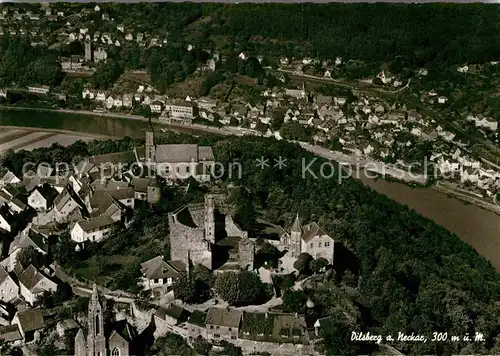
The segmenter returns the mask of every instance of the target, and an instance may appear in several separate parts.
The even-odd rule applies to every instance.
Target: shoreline
[[[211,126],[192,123],[188,125],[176,124],[171,124],[157,118],[153,118],[149,119],[142,116],[122,113],[117,113],[95,112],[87,110],[63,109],[54,109],[18,106],[0,105],[0,110],[27,111],[49,112],[65,114],[112,118],[134,120],[144,122],[149,122],[151,119],[151,123],[161,125],[172,128],[173,130],[178,129],[180,133],[184,130],[206,132],[216,134],[229,136],[230,135],[237,135],[237,132],[226,128],[218,128]]]
[[[500,216],[500,206],[493,203],[489,203],[484,200],[461,191],[445,185],[446,184],[438,182],[431,188],[437,191],[451,197],[466,203],[471,204],[482,209],[487,210],[496,214]]]
[[[173,131],[186,133],[186,131],[193,135],[197,132],[211,133],[224,136],[242,136],[246,133],[233,127],[223,127],[221,128],[193,123],[188,125],[177,124],[171,124],[159,119],[148,119],[139,115],[116,113],[102,113],[85,110],[63,109],[54,109],[17,106],[0,105],[0,110],[29,111],[49,112],[76,115],[80,115],[121,119],[127,119],[155,124],[171,128]],[[415,181],[408,180],[389,173],[392,181],[410,186],[416,183],[418,188],[430,188],[464,202],[472,204],[480,208],[493,212],[500,216],[500,206],[490,203],[488,203],[483,200],[461,192],[449,187],[438,181],[434,185],[427,187],[421,185],[422,183],[419,178]],[[52,132],[62,134],[68,134],[97,139],[120,139],[121,137],[88,133],[78,131],[40,128],[35,127],[15,126],[10,125],[8,126],[0,126],[9,129],[20,129],[32,131]],[[318,156],[341,163],[334,154],[321,146],[317,146],[300,144],[302,148]],[[385,167],[386,169],[391,167]]]

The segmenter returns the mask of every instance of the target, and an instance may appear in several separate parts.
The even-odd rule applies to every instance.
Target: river
[[[500,217],[494,213],[450,197],[431,188],[412,188],[404,184],[386,181],[381,179],[375,180],[367,178],[361,178],[364,184],[400,203],[408,206],[454,233],[471,246],[480,254],[489,260],[500,272]],[[120,136],[143,137],[149,126],[147,122],[125,119],[59,113],[6,110],[0,110],[0,126],[21,126],[74,131],[120,137]],[[190,132],[189,127],[180,131]]]

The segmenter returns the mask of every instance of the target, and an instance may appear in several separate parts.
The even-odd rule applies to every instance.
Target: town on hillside
[[[16,47],[26,53],[26,60],[45,69],[46,77],[34,72],[28,75],[23,68],[1,80],[0,101],[9,106],[24,106],[92,112],[97,115],[111,114],[131,118],[148,118],[167,125],[201,125],[228,129],[232,134],[252,134],[308,143],[327,149],[331,158],[345,164],[368,166],[375,173],[411,183],[428,184],[439,181],[437,188],[464,198],[479,200],[496,208],[496,196],[500,183],[498,153],[494,146],[498,141],[498,122],[493,105],[476,104],[472,110],[464,86],[486,87],[486,78],[497,70],[497,60],[481,64],[460,64],[448,69],[447,75],[454,78],[453,85],[443,81],[433,68],[408,68],[400,57],[376,67],[357,58],[300,56],[284,52],[251,50],[242,46],[217,46],[215,37],[190,39],[191,32],[174,33],[175,22],[160,29],[129,17],[119,8],[104,4],[78,5],[45,3],[30,7],[2,5],[0,34],[4,36],[2,47],[13,49],[3,53],[6,64]],[[190,8],[181,8],[179,14],[190,13]],[[203,26],[203,17],[192,25]],[[485,93],[491,103],[496,95]]]
[[[190,346],[211,345],[222,350],[232,345],[245,354],[257,352],[315,354],[315,345],[322,341],[322,328],[332,319],[302,292],[316,281],[334,279],[335,237],[314,221],[305,221],[297,211],[295,218],[281,227],[262,221],[258,236],[245,230],[249,217],[245,187],[232,187],[225,191],[212,184],[211,173],[215,159],[212,147],[193,144],[158,144],[154,132],[147,132],[144,146],[133,146],[130,151],[85,157],[70,171],[58,172],[46,165],[39,165],[19,177],[10,170],[0,178],[0,231],[3,237],[3,256],[0,265],[0,292],[2,309],[0,339],[7,351],[22,348],[24,353],[61,352],[84,356],[97,354],[126,355],[149,355],[165,338],[180,337]],[[136,263],[127,262],[127,245],[121,245],[126,237],[147,244],[158,243],[140,253]],[[170,204],[163,217],[166,227],[141,237],[137,233],[156,221],[160,204]],[[174,192],[186,196],[196,185],[206,188],[196,201],[163,202]],[[102,261],[98,251],[115,250],[120,261]],[[354,275],[349,271],[345,277],[351,288],[356,286]],[[137,176],[133,168],[120,171],[124,167],[143,167],[143,177]],[[149,217],[143,216],[152,209],[158,211]],[[105,271],[118,265],[120,270]]]

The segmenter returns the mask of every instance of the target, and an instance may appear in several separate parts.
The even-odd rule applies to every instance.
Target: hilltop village
[[[204,193],[202,201],[179,206],[167,214],[168,234],[158,236],[169,246],[169,255],[160,254],[123,268],[135,268],[121,285],[128,285],[135,293],[111,289],[93,282],[72,269],[69,259],[80,258],[102,245],[117,239],[120,233],[132,229],[140,211],[159,204],[166,189],[189,189],[190,181],[210,187],[210,174],[215,158],[211,147],[192,144],[157,144],[153,132],[146,132],[145,146],[135,146],[130,151],[83,158],[72,172],[56,172],[48,166],[41,165],[19,177],[9,170],[0,180],[0,229],[4,238],[0,288],[2,314],[0,320],[0,339],[7,351],[22,348],[24,353],[68,350],[77,355],[111,354],[115,355],[144,354],[146,346],[175,333],[192,345],[207,343],[224,348],[229,342],[248,354],[257,350],[268,352],[314,354],[314,343],[321,340],[321,327],[331,319],[314,310],[314,303],[308,300],[308,310],[297,313],[289,300],[284,309],[279,305],[305,287],[306,280],[296,281],[291,276],[313,269],[319,278],[327,275],[334,262],[335,239],[315,222],[306,224],[298,214],[288,226],[272,227],[277,232],[266,240],[249,235],[234,219],[239,215],[237,204],[227,193],[216,191]],[[148,175],[136,178],[133,169],[111,175],[109,170],[135,166],[141,166]],[[283,288],[283,280],[293,284]],[[233,295],[236,282],[239,295]]]

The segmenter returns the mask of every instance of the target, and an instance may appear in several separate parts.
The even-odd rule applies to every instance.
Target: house
[[[19,297],[19,288],[17,284],[3,267],[0,267],[0,300],[5,303],[8,303]]]
[[[44,292],[48,292],[52,293],[57,290],[57,284],[51,280],[41,272],[34,267],[33,265],[29,265],[19,276],[20,292],[26,302],[33,306],[37,299],[42,296]]]
[[[240,336],[243,339],[248,339],[256,341],[273,342],[282,344],[283,343],[306,344],[309,342],[307,328],[304,316],[296,314],[291,314],[268,312],[263,313],[249,312],[245,312],[242,318]]]
[[[98,62],[107,60],[107,53],[102,47],[98,47],[98,48],[94,50],[94,62],[98,63]]]
[[[287,233],[282,235],[281,242],[286,249],[292,253],[292,256],[297,256],[301,253],[308,253],[316,259],[319,258],[324,258],[329,261],[330,264],[333,264],[334,254],[334,239],[330,236],[315,222],[314,222],[302,227],[298,214],[291,229],[289,234]]]
[[[44,86],[44,85],[42,86],[30,86],[29,85],[28,90],[30,93],[43,94],[48,94],[50,89],[50,87],[48,86]]]
[[[142,282],[144,290],[165,289],[172,286],[174,279],[178,277],[181,270],[178,266],[175,265],[171,262],[165,262],[163,256],[158,256],[154,258],[145,262],[141,263]]]
[[[227,308],[210,308],[207,314],[205,326],[207,331],[207,335],[208,339],[223,340],[236,340],[238,337],[241,320],[243,315],[243,311]]]
[[[132,41],[133,39],[133,35],[129,33],[125,36],[125,39],[128,41]]]
[[[159,101],[155,101],[149,105],[150,107],[151,113],[161,113],[163,109],[162,106],[164,105]]]
[[[159,307],[154,315],[155,324],[158,329],[160,329],[164,326],[174,326],[187,321],[190,314],[188,311],[181,307],[174,304],[171,304],[166,308]],[[167,325],[161,325],[165,323]]]
[[[95,98],[95,92],[90,90],[87,88],[82,91],[82,98],[84,99],[88,97],[91,101],[92,100]]]
[[[15,221],[14,217],[9,208],[7,205],[4,205],[0,207],[0,231],[5,230],[3,231],[12,232],[13,226],[15,222]]]
[[[194,116],[194,111],[192,102],[188,101],[184,101],[180,102],[172,102],[166,104],[166,108],[169,112],[171,119],[179,121],[186,121],[183,119],[192,120]]]
[[[195,101],[200,109],[204,109],[210,111],[212,111],[217,105],[217,100],[208,98],[206,97],[202,97]]]
[[[68,331],[78,330],[80,326],[78,324],[74,319],[64,319],[66,320],[59,321],[56,325],[56,329],[58,334],[61,338],[65,336]]]
[[[112,95],[111,97],[111,95],[107,97],[105,103],[107,109],[109,109],[113,108],[115,100]]]
[[[114,96],[113,106],[117,108],[121,108],[123,106],[123,102],[121,97],[120,96],[116,96],[115,98]]]
[[[438,103],[440,104],[444,104],[448,101],[447,97],[444,96],[440,96],[438,99]]]
[[[102,92],[97,92],[96,97],[95,95],[95,99],[96,101],[105,102],[106,100],[106,93]]]
[[[4,174],[4,175],[0,180],[0,187],[4,186],[8,184],[16,184],[21,182],[21,181],[13,172],[9,171],[8,172]]]
[[[19,329],[18,325],[3,325],[5,326],[0,326],[0,340],[5,343],[11,346],[16,347],[22,346],[23,337],[22,336],[19,330]]]
[[[133,106],[133,95],[131,94],[123,94],[122,98],[123,106],[128,108]]]
[[[89,241],[98,242],[102,240],[106,237],[110,235],[116,223],[113,219],[108,216],[104,215],[98,217],[92,218],[89,220],[80,221],[75,224],[71,230],[70,234],[72,240],[78,243],[84,243],[85,241]]]
[[[13,271],[17,262],[17,255],[25,248],[29,246],[33,247],[37,252],[46,255],[48,252],[48,245],[45,236],[41,233],[35,230],[31,227],[27,227],[14,238],[13,242],[9,245],[8,257],[1,261],[1,265],[9,272]]]
[[[29,343],[34,342],[40,339],[40,332],[45,328],[45,324],[42,312],[40,309],[24,309],[26,310],[21,310],[16,313],[11,323],[13,325],[17,325],[18,327],[24,343]]]
[[[160,198],[161,192],[156,179],[138,178],[134,178],[131,182],[134,192],[134,198],[137,200],[145,200],[151,203],[156,203]]]
[[[28,197],[28,205],[35,210],[40,212],[44,212],[52,208],[53,203],[58,194],[59,193],[48,184],[44,184],[43,186],[35,188]]]
[[[200,336],[206,339],[206,324],[205,324],[207,313],[199,310],[194,310],[187,321],[186,326],[188,330],[190,340],[193,340]]]
[[[80,200],[69,185],[63,189],[63,191],[54,199],[54,212],[55,217],[58,222],[62,222],[69,218],[70,214],[71,214],[82,207]]]

